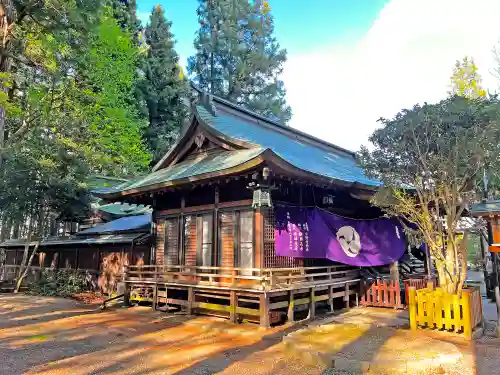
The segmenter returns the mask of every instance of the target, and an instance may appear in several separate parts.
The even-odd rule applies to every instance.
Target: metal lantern
[[[253,191],[253,198],[252,207],[255,208],[266,207],[270,207],[272,206],[271,201],[271,196],[270,192],[268,188],[264,188],[260,187]]]
[[[252,206],[253,208],[268,207],[272,207],[271,194],[271,190],[275,189],[270,185],[270,171],[268,167],[264,167],[262,171],[262,180],[257,172],[252,175],[253,182],[249,183],[248,188],[253,191],[253,199]]]

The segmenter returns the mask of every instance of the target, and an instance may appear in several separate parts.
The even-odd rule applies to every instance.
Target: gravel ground
[[[285,375],[345,375],[357,373],[335,370],[323,364],[312,365],[291,352],[282,339],[308,327],[299,324],[291,327],[282,326],[263,332],[252,324],[232,325],[223,320],[204,317],[191,317],[153,312],[147,307],[117,308],[100,312],[97,306],[84,305],[72,300],[0,294],[0,375],[32,374],[45,375],[69,374],[74,375],[101,374],[131,375],[162,374],[187,375],[191,374],[260,375],[280,374]],[[344,327],[345,332],[339,335],[338,331],[331,329],[337,336],[320,335],[321,348],[338,348],[338,353],[348,353],[353,359],[361,353],[368,358],[384,357],[384,344],[390,351],[401,335],[409,347],[416,347],[416,339],[403,328],[407,320],[405,313],[379,309],[354,309],[344,314],[313,322],[308,330],[300,331],[303,336],[318,326],[341,325],[359,327],[351,332]],[[442,348],[457,348],[462,354],[462,359],[440,372],[422,372],[426,374],[439,373],[467,375],[477,374],[481,375],[500,374],[500,340],[487,336],[470,346],[455,338],[434,337],[422,339],[427,347],[429,342],[442,341]],[[341,339],[346,341],[342,347],[339,343]],[[397,330],[401,332],[397,335],[391,334]]]

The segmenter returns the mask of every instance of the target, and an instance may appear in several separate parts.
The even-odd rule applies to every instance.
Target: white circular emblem
[[[360,239],[359,235],[353,227],[349,226],[342,226],[337,232],[336,237],[342,248],[347,256],[352,257],[356,257],[359,253],[361,248]]]

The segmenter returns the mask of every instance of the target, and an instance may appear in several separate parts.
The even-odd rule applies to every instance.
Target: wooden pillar
[[[158,290],[158,284],[155,283],[153,286],[153,297],[152,306],[152,310],[155,311],[157,310]]]
[[[260,321],[260,327],[266,329],[270,327],[269,314],[269,296],[265,293],[261,293],[259,299]]]
[[[344,294],[345,307],[348,308],[350,307],[350,298],[349,283],[346,282],[345,287],[345,296]]]
[[[221,251],[219,244],[219,237],[220,233],[219,224],[219,203],[220,199],[219,192],[219,187],[216,185],[214,189],[214,202],[213,221],[212,230],[213,228],[212,240],[213,244],[212,249],[212,265],[217,266],[221,266],[220,261],[222,259],[221,254],[218,253]],[[212,272],[214,271],[209,271]]]
[[[187,313],[188,315],[192,315],[193,309],[194,296],[194,292],[192,287],[188,287],[188,298]]]
[[[331,313],[335,312],[334,311],[333,302],[333,286],[330,285],[328,288],[328,301],[330,312]]]
[[[168,288],[166,284],[165,285],[165,308],[167,313],[169,311],[168,296]]]
[[[313,288],[310,288],[310,301],[309,308],[310,306],[308,317],[308,319],[312,320],[315,319],[315,302],[316,304],[315,297],[315,287],[311,287]]]
[[[236,323],[237,321],[237,313],[236,313],[238,302],[237,298],[236,291],[232,290],[230,293],[230,319],[231,323]]]
[[[255,253],[254,258],[255,264],[255,268],[264,268],[264,217],[262,209],[258,208],[255,212],[255,224],[254,228],[255,238]]]
[[[130,306],[130,285],[126,282],[125,281],[124,288],[124,306]]]
[[[393,262],[390,266],[390,279],[395,283],[399,283],[400,276],[399,275],[399,264],[396,260],[396,262]]]
[[[295,291],[291,290],[289,292],[289,303],[287,317],[288,322],[292,323],[293,321],[294,323],[294,303],[295,305],[294,298],[294,292]]]
[[[126,306],[130,306],[130,285],[127,281],[127,266],[125,265],[124,264],[123,269],[122,280],[124,284],[124,305]]]

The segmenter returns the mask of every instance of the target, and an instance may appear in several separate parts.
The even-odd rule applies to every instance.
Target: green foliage
[[[119,26],[125,31],[137,37],[137,33],[140,28],[140,22],[137,17],[136,10],[136,0],[107,0],[107,5],[111,7],[114,18],[116,19]]]
[[[93,173],[126,174],[144,170],[149,164],[150,156],[141,140],[142,130],[146,124],[131,102],[133,98],[132,92],[137,78],[134,66],[139,51],[131,40],[131,35],[120,28],[107,9],[92,1],[80,2],[55,0],[48,3],[37,3],[22,20],[13,25],[9,48],[11,56],[10,71],[1,74],[7,91],[1,98],[14,110],[7,110],[5,143],[2,149],[2,177],[0,181],[0,215],[14,221],[24,222],[30,217],[30,228],[35,227],[35,234],[43,235],[51,221],[85,216],[88,211],[89,198],[86,192],[88,176]]]
[[[286,123],[291,117],[291,110],[286,101],[286,95],[283,83],[279,78],[286,60],[286,50],[282,49],[274,36],[274,21],[268,4],[260,1],[252,3],[247,0],[214,0],[210,2],[199,0],[198,15],[200,27],[195,39],[196,54],[188,60],[188,72],[194,75],[194,80],[201,88],[221,97],[268,117]]]
[[[35,295],[52,296],[68,297],[74,294],[90,290],[92,287],[92,276],[87,272],[81,272],[69,269],[44,269],[39,280],[31,283],[28,285],[27,294]]]
[[[183,122],[187,114],[187,109],[181,100],[187,93],[187,83],[183,77],[183,73],[178,64],[179,58],[174,49],[174,43],[173,36],[170,30],[172,24],[166,20],[163,9],[158,4],[152,11],[149,22],[145,30],[145,40],[147,47],[147,52],[142,65],[144,76],[139,86],[143,100],[146,104],[146,109],[150,124],[144,133],[144,138],[153,154],[153,161],[156,162],[161,159],[177,139]]]
[[[457,233],[458,223],[470,199],[474,198],[479,178],[487,165],[496,165],[500,155],[499,101],[495,98],[471,99],[459,96],[452,96],[436,104],[417,105],[410,109],[401,111],[392,119],[381,119],[382,127],[374,132],[370,139],[374,146],[373,150],[363,147],[360,153],[360,160],[367,174],[382,181],[384,186],[376,196],[374,202],[391,215],[404,217],[417,226],[422,239],[429,245],[438,269],[441,283],[454,292],[461,289],[466,275],[467,250]]]
[[[100,24],[90,38],[89,49],[81,58],[79,68],[83,82],[79,83],[85,105],[83,112],[87,115],[90,122],[88,127],[91,135],[89,146],[100,153],[106,155],[109,162],[117,167],[110,170],[104,165],[100,166],[99,172],[110,172],[114,174],[120,174],[120,168],[125,167],[127,173],[136,173],[144,170],[150,162],[150,156],[141,138],[142,133],[147,124],[140,116],[133,102],[133,92],[136,76],[135,66],[137,58],[138,50],[131,41],[131,37],[118,26],[113,18],[103,16]]]
[[[452,95],[464,96],[470,99],[480,98],[486,96],[486,91],[481,86],[482,79],[478,71],[478,69],[473,59],[469,59],[468,57],[464,57],[462,61],[457,60],[453,72],[451,79],[452,87]]]

